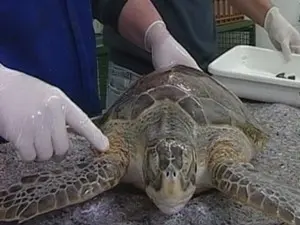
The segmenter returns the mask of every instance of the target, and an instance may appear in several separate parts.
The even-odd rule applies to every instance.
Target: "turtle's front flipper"
[[[95,151],[95,158],[90,162],[83,162],[76,164],[73,170],[69,171],[60,171],[42,172],[38,174],[22,177],[19,183],[13,185],[4,190],[0,190],[0,221],[12,221],[17,220],[23,222],[38,215],[88,200],[105,191],[115,186],[124,174],[129,163],[129,158],[127,146],[124,141],[121,127],[118,127],[118,130],[111,128],[109,133],[106,133],[110,141],[110,149],[104,153],[99,153]]]
[[[267,216],[276,217],[289,224],[300,225],[300,191],[279,183],[258,171],[249,163],[235,162],[224,157],[223,162],[219,157],[219,162],[212,167],[211,169],[214,186],[220,191],[240,203],[246,204],[266,214]]]

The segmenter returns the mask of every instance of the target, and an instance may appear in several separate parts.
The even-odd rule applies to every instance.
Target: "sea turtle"
[[[19,182],[8,187],[0,192],[0,221],[16,221],[23,222],[41,214],[86,201],[114,187],[120,182],[130,183],[143,190],[160,210],[167,214],[173,214],[178,212],[185,206],[195,193],[199,193],[209,189],[214,188],[241,204],[246,204],[260,210],[269,216],[276,217],[287,223],[300,225],[300,194],[298,190],[279,184],[253,167],[250,161],[258,151],[264,148],[268,136],[259,123],[247,110],[239,98],[212,77],[196,69],[181,65],[177,65],[162,71],[155,71],[137,80],[107,111],[102,118],[94,121],[110,139],[110,149],[104,153],[93,150],[95,156],[91,162],[84,161],[75,165],[72,171],[50,171],[22,177]]]

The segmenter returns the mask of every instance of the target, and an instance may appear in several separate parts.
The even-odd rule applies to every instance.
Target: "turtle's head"
[[[146,193],[151,198],[154,203],[163,213],[172,214],[179,212],[187,203],[193,195],[195,191],[196,173],[197,168],[194,148],[188,143],[173,139],[166,138],[154,143],[150,144],[146,150],[146,153],[143,165],[143,170],[146,187]]]

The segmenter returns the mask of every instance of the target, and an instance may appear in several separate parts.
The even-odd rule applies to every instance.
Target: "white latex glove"
[[[172,36],[166,28],[166,24],[160,20],[152,23],[147,29],[145,33],[144,40],[145,49],[150,52],[151,52],[152,56],[152,62],[155,69],[161,69],[169,67],[178,64],[189,66],[201,70],[194,59],[191,56]]]
[[[267,12],[264,23],[264,28],[267,32],[272,43],[277,50],[282,51],[284,58],[289,61],[291,57],[291,53],[300,53],[300,35],[298,31],[282,16],[277,7],[273,7]]]
[[[18,150],[19,154],[24,161],[41,160],[45,160],[49,159],[54,155],[61,156],[65,154],[69,147],[69,142],[66,127],[66,123],[93,144],[95,148],[101,151],[105,151],[109,146],[108,139],[91,121],[85,113],[81,110],[59,89],[43,82],[40,80],[20,72],[7,68],[0,64],[0,136],[13,143]]]

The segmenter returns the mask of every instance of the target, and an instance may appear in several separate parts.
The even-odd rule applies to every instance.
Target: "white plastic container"
[[[231,49],[220,56],[211,63],[208,68],[209,72],[218,80],[235,93],[238,97],[267,102],[273,102],[282,103],[295,106],[300,107],[300,55],[293,54],[291,62],[286,62],[283,57],[281,52],[268,49],[251,46],[240,45]],[[295,75],[295,80],[275,77],[280,73],[285,73],[286,77],[291,75]]]

